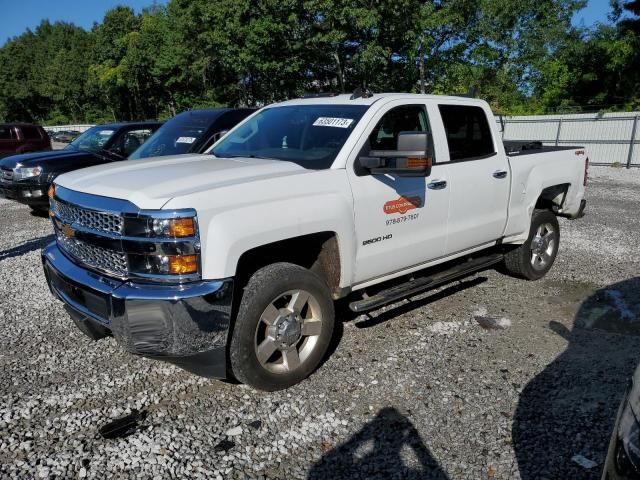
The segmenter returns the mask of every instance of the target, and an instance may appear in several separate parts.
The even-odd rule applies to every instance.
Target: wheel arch
[[[562,208],[565,202],[570,187],[570,183],[563,183],[560,184],[548,186],[542,189],[534,205],[534,209],[540,209],[549,210],[558,215],[558,210]],[[532,209],[531,214],[534,213]]]
[[[326,282],[334,298],[341,298],[343,290],[341,286],[343,261],[337,233],[332,231],[322,231],[288,238],[256,246],[244,252],[239,258],[236,268],[236,279],[242,285],[257,270],[271,263],[282,262],[291,263],[312,270]]]

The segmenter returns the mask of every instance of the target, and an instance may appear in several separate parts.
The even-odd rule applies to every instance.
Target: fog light
[[[42,190],[38,189],[36,190],[32,190],[32,196],[34,197],[38,197],[42,196]]]
[[[169,261],[169,274],[178,275],[197,273],[198,268],[197,255],[184,255],[182,256],[172,256],[168,257]]]

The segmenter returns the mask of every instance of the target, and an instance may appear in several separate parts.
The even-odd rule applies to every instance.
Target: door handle
[[[447,181],[443,180],[436,180],[431,182],[426,186],[430,189],[435,190],[440,190],[446,188],[447,184]]]
[[[493,177],[500,179],[506,178],[508,174],[508,172],[503,170],[498,170],[493,173]]]

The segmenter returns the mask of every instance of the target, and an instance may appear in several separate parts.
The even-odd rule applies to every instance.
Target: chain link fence
[[[640,112],[627,112],[623,113],[550,115],[542,116],[518,116],[497,118],[498,123],[503,125],[502,135],[504,140],[540,141],[545,145],[566,146],[573,145],[586,147],[590,163],[597,165],[611,165],[631,167],[640,165]]]

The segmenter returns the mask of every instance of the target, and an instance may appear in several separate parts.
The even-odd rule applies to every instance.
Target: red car
[[[51,150],[51,140],[43,128],[37,125],[20,123],[10,123],[4,124],[0,123],[0,158],[11,155],[49,150]]]

